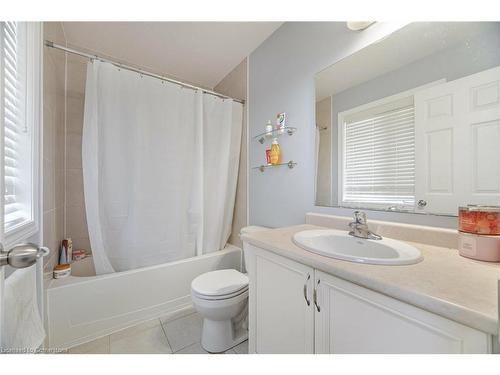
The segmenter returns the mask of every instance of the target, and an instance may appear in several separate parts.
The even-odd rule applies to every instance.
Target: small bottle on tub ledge
[[[53,271],[53,275],[54,279],[64,278],[70,276],[71,274],[71,265],[66,263],[67,264],[60,264],[56,265]]]

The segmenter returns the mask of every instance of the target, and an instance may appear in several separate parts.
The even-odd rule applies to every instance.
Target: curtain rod
[[[45,46],[57,49],[93,60],[97,60],[109,63],[119,68],[135,72],[140,74],[158,79],[169,82],[188,88],[195,90],[199,90],[204,93],[216,96],[222,98],[226,99],[230,99],[234,101],[243,104],[246,102],[243,100],[237,99],[209,90],[163,76],[152,73],[108,59],[95,55],[90,54],[60,45],[48,40],[45,40]]]

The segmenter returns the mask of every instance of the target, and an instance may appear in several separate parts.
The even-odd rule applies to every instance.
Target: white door
[[[0,251],[0,347],[4,346],[6,335],[6,286],[17,268],[35,267],[37,283],[33,283],[33,294],[37,296],[38,308],[42,312],[42,255],[46,254],[46,249],[39,249],[40,235],[40,215],[41,209],[39,168],[41,157],[40,147],[41,111],[41,64],[42,28],[39,22],[7,22],[0,22],[0,205],[0,243],[2,247]],[[27,242],[35,242],[27,246],[17,246]]]
[[[425,212],[445,214],[457,214],[458,206],[469,204],[500,204],[500,119],[500,66],[488,70],[417,92],[415,96],[416,162],[416,200],[427,203],[416,209]]]
[[[314,269],[261,249],[252,247],[250,283],[250,352],[261,353],[282,353],[286,354],[305,353],[314,353],[314,313],[312,299],[312,291],[314,275]]]
[[[3,337],[3,331],[5,315],[5,300],[4,296],[5,280],[5,266],[0,266],[0,348],[2,348],[4,340]],[[3,204],[0,204],[0,244],[4,244],[4,213]],[[0,168],[0,192],[4,190],[4,168]],[[0,139],[3,139],[3,126],[0,126]],[[0,147],[0,160],[3,160],[3,152]]]
[[[391,354],[404,353],[408,354],[419,353],[489,353],[491,349],[491,337],[484,333],[449,320],[394,299],[316,270],[316,283],[318,283],[318,307],[320,311],[316,311],[315,341],[316,353],[382,353]]]

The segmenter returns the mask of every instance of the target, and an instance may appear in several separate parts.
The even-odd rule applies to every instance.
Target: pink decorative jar
[[[459,254],[462,256],[483,261],[496,262],[500,262],[500,236],[481,235],[459,232]]]
[[[459,231],[467,233],[490,235],[500,235],[500,206],[489,206],[469,205],[465,207],[459,207]]]

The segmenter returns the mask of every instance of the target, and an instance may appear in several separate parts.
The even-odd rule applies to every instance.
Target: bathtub
[[[186,314],[193,311],[190,295],[190,284],[195,277],[205,272],[220,269],[234,268],[241,269],[242,249],[228,244],[223,250],[212,253],[175,262],[110,274],[96,276],[91,256],[72,264],[72,277],[51,280],[46,290],[46,324],[48,332],[48,346],[54,348],[67,348],[87,342],[150,319]]]

